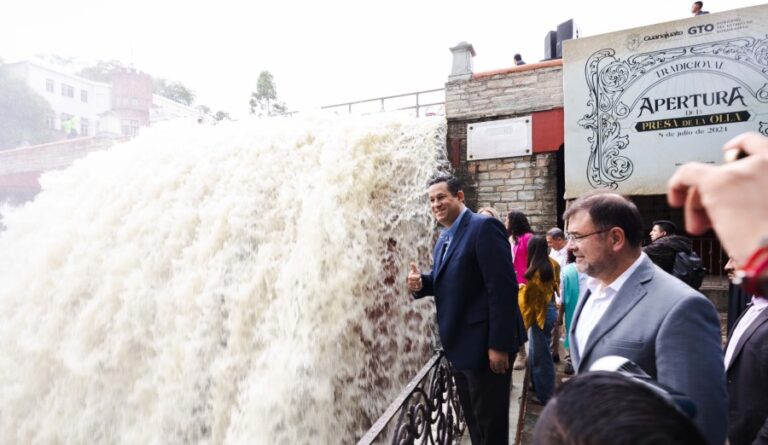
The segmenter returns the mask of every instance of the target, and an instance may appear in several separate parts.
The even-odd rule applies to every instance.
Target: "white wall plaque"
[[[592,189],[610,189],[628,195],[664,194],[669,178],[680,164],[691,161],[722,163],[721,147],[726,141],[743,132],[758,131],[768,135],[768,5],[761,5],[564,42],[565,168],[566,196],[572,199]]]
[[[530,155],[532,151],[531,115],[523,117],[467,124],[467,153],[468,161]]]

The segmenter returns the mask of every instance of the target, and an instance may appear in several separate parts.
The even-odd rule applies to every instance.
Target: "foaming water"
[[[43,176],[43,191],[27,206],[5,211],[0,241],[0,444],[84,444],[88,443],[173,444],[347,443],[358,438],[429,357],[433,311],[430,302],[411,302],[403,284],[410,259],[427,263],[433,226],[425,198],[425,180],[441,168],[446,123],[441,119],[406,119],[389,116],[349,119],[313,117],[228,123],[213,127],[178,123],[155,127],[131,142],[88,156],[68,169]]]

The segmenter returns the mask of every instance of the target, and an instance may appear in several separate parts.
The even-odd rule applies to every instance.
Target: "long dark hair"
[[[516,210],[511,210],[507,216],[507,234],[513,236],[515,240],[526,233],[532,232],[529,222],[526,216],[522,211]]]
[[[554,279],[554,271],[549,259],[547,242],[545,237],[540,235],[535,235],[529,239],[528,243],[527,258],[527,269],[524,276],[528,280],[532,279],[536,271],[539,271],[542,282],[547,282]]]

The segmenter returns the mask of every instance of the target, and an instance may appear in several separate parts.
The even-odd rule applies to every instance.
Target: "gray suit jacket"
[[[569,333],[573,365],[577,372],[586,372],[597,359],[609,355],[618,355],[632,360],[657,381],[689,396],[698,409],[695,422],[711,444],[723,445],[727,432],[727,398],[719,316],[711,302],[698,292],[664,271],[644,257],[640,265],[624,284],[590,334],[586,345],[578,345],[574,337],[583,306],[589,297],[589,292],[578,302]]]

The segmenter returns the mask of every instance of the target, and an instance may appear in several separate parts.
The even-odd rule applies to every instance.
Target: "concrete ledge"
[[[517,73],[551,67],[562,66],[563,64],[562,59],[555,59],[541,62],[533,63],[507,68],[496,70],[474,73],[471,78],[474,80],[486,78],[498,75]]]

